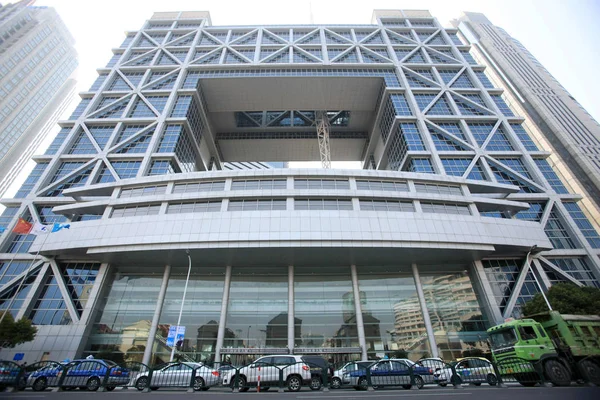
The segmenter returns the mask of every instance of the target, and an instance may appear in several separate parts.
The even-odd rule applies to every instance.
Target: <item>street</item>
[[[53,392],[34,392],[29,390],[21,392],[7,393],[0,393],[0,399],[14,399],[77,400],[83,398],[87,400],[122,400],[131,399],[134,395],[139,400],[146,398],[175,399],[179,400],[200,398],[205,399],[234,400],[255,399],[259,397],[264,397],[270,400],[318,400],[355,399],[378,399],[417,398],[421,400],[459,399],[463,400],[467,398],[474,400],[481,398],[488,400],[503,400],[509,398],[513,400],[561,400],[567,398],[582,400],[600,399],[600,387],[584,387],[548,388],[544,387],[528,388],[520,387],[498,388],[467,386],[461,389],[443,388],[427,388],[418,391],[412,390],[381,390],[373,391],[333,390],[329,392],[313,392],[305,390],[295,393],[262,392],[232,393],[217,390],[213,391],[189,393],[185,391],[174,391],[160,390],[149,393],[143,393],[136,390],[117,390],[107,393],[79,391]]]

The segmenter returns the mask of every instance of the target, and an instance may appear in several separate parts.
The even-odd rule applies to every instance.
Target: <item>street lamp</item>
[[[189,250],[185,250],[188,258],[188,270],[185,284],[184,291],[182,296],[182,300],[179,314],[177,323],[177,327],[179,327],[181,320],[183,310],[187,291],[191,270],[192,262],[190,252]],[[176,348],[176,341],[177,337],[175,337],[174,345],[173,345],[170,357],[170,362],[174,361],[173,360]]]

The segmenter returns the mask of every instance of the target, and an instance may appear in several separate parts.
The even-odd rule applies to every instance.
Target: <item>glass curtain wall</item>
[[[95,358],[110,359],[119,363],[126,361],[142,361],[143,356],[162,280],[162,271],[157,270],[156,273],[143,275],[130,273],[124,274],[119,273],[115,274],[111,287],[101,301],[105,303],[98,320],[94,325],[83,357],[92,354]]]
[[[193,266],[189,281],[180,325],[185,327],[185,338],[176,353],[177,357],[183,361],[190,361],[210,363],[214,361],[224,285],[225,267],[217,267],[213,268],[203,267],[196,268]],[[171,347],[166,345],[170,325],[177,325],[187,274],[187,267],[172,269],[159,324],[153,352],[152,363],[157,364],[170,361]]]
[[[233,267],[232,272],[224,342],[224,349],[223,354],[227,354],[227,348],[250,348],[254,349],[269,348],[287,348],[288,310],[288,267],[255,267],[249,268]],[[231,361],[238,365],[247,364],[253,356],[240,355],[231,357],[225,361]]]
[[[410,266],[380,266],[376,267],[358,267],[358,275],[361,303],[367,348],[368,359],[378,359],[386,356],[392,358],[409,358],[416,360],[430,352],[425,326],[413,276]]]
[[[420,278],[440,357],[448,360],[470,356],[481,356],[488,351],[486,328],[490,325],[482,314],[479,300],[469,277],[467,265],[453,266],[443,265],[445,266],[419,266]]]
[[[296,347],[309,348],[359,347],[359,344],[350,267],[295,267],[294,287],[295,305],[295,336],[294,341]]]

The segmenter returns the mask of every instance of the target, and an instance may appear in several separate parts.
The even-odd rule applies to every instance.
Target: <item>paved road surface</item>
[[[392,399],[441,400],[560,400],[568,399],[585,400],[600,400],[600,387],[534,388],[513,387],[505,388],[492,388],[467,386],[462,389],[440,388],[426,388],[418,391],[412,390],[383,390],[363,392],[351,390],[333,390],[329,392],[313,392],[304,390],[296,393],[281,393],[275,392],[257,393],[253,391],[246,393],[234,393],[223,391],[213,391],[190,393],[183,391],[172,391],[160,390],[149,393],[142,393],[135,390],[117,390],[107,393],[79,391],[55,392],[34,392],[30,390],[12,393],[0,392],[0,399],[27,400],[31,399],[50,400],[151,400],[165,399],[174,400],[257,400],[261,398],[269,400],[357,400],[361,399],[384,400]]]

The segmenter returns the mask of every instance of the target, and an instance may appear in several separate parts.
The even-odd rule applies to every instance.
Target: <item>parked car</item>
[[[21,369],[17,364],[9,362],[0,361],[0,391],[9,386],[15,386],[17,383],[17,379],[19,379],[19,373]],[[24,385],[19,383],[18,388],[22,389]]]
[[[350,385],[349,374],[350,372],[355,371],[359,369],[366,369],[376,362],[374,361],[357,361],[355,362],[349,362],[334,371],[330,381],[330,385],[332,389],[338,389],[345,385]],[[344,378],[345,375],[348,378]]]
[[[430,368],[421,366],[408,359],[385,359],[377,362],[369,367],[371,382],[374,388],[389,386],[401,386],[406,389],[412,388],[410,373],[413,372],[415,385],[420,389],[426,384],[434,383],[433,370]],[[344,374],[344,380],[349,380],[349,384],[357,390],[363,390],[367,388],[368,384],[366,371],[361,369]]]
[[[322,357],[317,355],[301,355],[302,360],[310,367],[311,375],[311,382],[309,386],[311,390],[319,390],[325,381],[324,376],[327,375],[327,381],[329,382],[331,378],[328,361]]]
[[[110,360],[94,359],[81,359],[75,360],[65,365],[58,363],[46,366],[29,374],[27,378],[27,384],[35,391],[43,391],[49,386],[57,386],[62,375],[66,373],[62,383],[62,387],[71,388],[77,387],[91,391],[96,391],[108,373],[106,390],[114,390],[116,386],[127,385],[129,381],[129,370],[118,366],[117,364]]]
[[[270,386],[275,386],[279,384],[279,370],[283,371],[283,381],[289,391],[295,392],[300,390],[302,385],[320,385],[320,381],[317,377],[313,383],[310,367],[303,361],[302,356],[292,355],[270,355],[261,357],[249,365],[244,367],[239,370],[238,383],[240,391],[248,391],[250,386],[258,386],[259,377],[260,375],[260,390],[263,391],[269,390]],[[233,370],[226,373],[223,379],[223,385],[234,387],[236,374],[236,370]]]
[[[487,383],[492,386],[496,385],[498,381],[493,365],[487,359],[478,357],[471,357],[459,359],[453,364],[455,368],[457,376],[457,383],[472,383],[478,386],[483,383]],[[447,383],[452,382],[452,369],[447,367],[434,372],[434,378],[441,386],[445,386]]]
[[[435,372],[449,367],[449,364],[444,361],[440,358],[435,358],[423,358],[418,360],[416,364],[432,369],[434,374],[434,378],[433,382],[438,384],[441,386],[446,386],[448,382],[446,380],[445,374],[440,376],[436,378]]]
[[[140,374],[135,383],[135,387],[141,391],[148,387],[152,390],[156,390],[162,387],[189,387],[192,382],[192,375],[194,375],[193,388],[196,391],[206,391],[212,386],[219,384],[220,380],[220,374],[218,370],[207,366],[201,363],[187,362],[182,362],[178,363],[170,363],[153,371],[150,380],[148,371]]]

